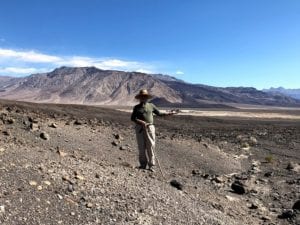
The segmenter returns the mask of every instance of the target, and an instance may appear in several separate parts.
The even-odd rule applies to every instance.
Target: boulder
[[[242,182],[238,181],[234,181],[231,186],[231,189],[236,193],[241,195],[246,193],[246,188],[244,184]]]

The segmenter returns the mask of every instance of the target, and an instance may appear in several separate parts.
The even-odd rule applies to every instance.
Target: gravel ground
[[[217,224],[221,225],[244,224],[300,224],[299,211],[293,206],[300,197],[300,126],[299,121],[288,120],[236,119],[181,116],[164,119],[157,118],[157,153],[164,175],[158,170],[153,173],[147,170],[137,170],[137,153],[133,125],[129,120],[130,114],[110,109],[72,105],[35,104],[0,100],[0,223],[5,225],[70,224],[142,224]],[[169,183],[175,179],[180,187],[176,188]]]

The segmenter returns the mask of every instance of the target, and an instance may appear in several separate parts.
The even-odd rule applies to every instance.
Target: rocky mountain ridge
[[[107,70],[101,70],[94,67],[60,67],[48,73],[35,74],[21,78],[16,78],[2,77],[0,80],[0,98],[36,102],[100,105],[132,105],[137,103],[134,97],[140,89],[146,88],[156,97],[152,100],[157,104],[165,106],[188,107],[225,107],[227,103],[247,104],[281,106],[300,106],[300,101],[284,95],[280,94],[267,93],[254,88],[236,87],[223,88],[197,84],[191,84],[167,75],[155,74],[148,74],[136,72],[130,72]]]
[[[300,88],[298,89],[286,89],[282,87],[274,88],[273,87],[269,89],[264,89],[262,90],[268,93],[278,94],[282,94],[296,99],[300,99]]]

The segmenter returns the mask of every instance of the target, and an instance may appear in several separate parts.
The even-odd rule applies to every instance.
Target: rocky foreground
[[[300,224],[300,122],[289,120],[284,121],[224,119],[218,119],[201,117],[177,116],[163,120],[157,118],[157,154],[162,168],[163,176],[158,168],[155,173],[138,169],[136,145],[133,127],[128,113],[93,107],[21,103],[0,100],[0,225],[14,225],[61,224],[65,225],[122,224],[214,224],[218,225],[265,224]]]

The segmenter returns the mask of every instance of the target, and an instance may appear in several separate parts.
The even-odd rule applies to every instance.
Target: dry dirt
[[[164,174],[164,178],[158,169],[153,173],[147,170],[138,170],[136,143],[133,128],[129,113],[106,108],[75,105],[36,104],[0,100],[0,224],[11,225],[64,224],[62,225],[127,224],[155,225],[160,224],[214,224],[218,225],[267,224],[300,224],[300,215],[298,210],[293,206],[300,197],[300,121],[295,119],[215,117],[179,115],[166,118],[156,118],[157,130],[157,154]],[[175,179],[182,185],[182,191],[174,187],[169,182]],[[285,111],[285,114],[299,117],[300,113]],[[240,189],[232,188],[233,183],[238,183]],[[236,194],[241,188],[245,193]]]

